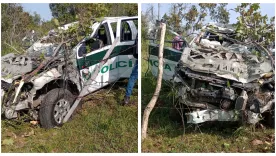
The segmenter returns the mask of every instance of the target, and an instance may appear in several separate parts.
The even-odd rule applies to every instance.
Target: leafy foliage
[[[49,5],[50,9],[52,13],[52,15],[53,17],[59,19],[57,20],[62,21],[61,25],[68,23],[70,23],[76,20],[76,15],[77,15],[76,11],[77,9],[74,4],[70,3],[52,3],[50,4]]]
[[[172,34],[169,30],[177,31],[178,30],[182,30],[184,35],[190,34],[190,33],[200,29],[203,25],[203,23],[206,19],[208,15],[212,20],[220,23],[227,24],[229,21],[229,13],[226,8],[227,4],[225,3],[216,4],[214,3],[201,3],[197,5],[193,4],[185,3],[173,3],[175,4],[171,4],[171,8],[169,13],[165,13],[161,19],[167,23],[167,30],[165,40],[170,40],[173,38],[174,34]],[[155,23],[156,15],[154,15],[154,8],[152,5],[143,13],[142,14],[142,38],[145,39],[149,32],[147,31],[152,28],[152,23]],[[190,41],[193,38],[189,37],[186,37],[186,40]],[[171,43],[166,45],[171,46]]]
[[[226,3],[214,4],[216,3],[199,3],[198,5],[185,3],[179,3],[177,4],[172,4],[171,11],[170,15],[168,17],[166,14],[165,18],[169,25],[171,25],[175,30],[183,28],[186,30],[191,30],[192,32],[199,29],[203,26],[202,24],[208,15],[210,16],[212,20],[221,23],[225,24],[229,22],[229,13],[226,9]],[[182,27],[181,24],[184,20],[186,24]]]
[[[248,42],[257,42],[262,45],[269,46],[273,41],[274,43],[275,35],[275,16],[269,19],[267,15],[262,16],[260,10],[260,5],[257,3],[250,4],[248,3],[243,3],[235,8],[235,11],[241,15],[237,18],[238,21],[235,26],[236,26],[237,38],[240,40]]]
[[[261,45],[267,48],[275,44],[275,16],[269,19],[267,15],[262,15],[260,11],[260,5],[257,3],[244,3],[238,6],[234,9],[227,10],[227,3],[217,3],[219,4],[211,3],[201,3],[197,4],[181,3],[170,4],[172,5],[169,13],[165,13],[162,18],[163,21],[166,21],[168,27],[174,31],[181,30],[185,30],[183,34],[189,34],[202,28],[204,21],[208,18],[215,22],[225,24],[229,24],[230,15],[229,11],[232,10],[239,14],[238,21],[234,26],[237,33],[236,37],[239,41],[248,42],[256,42]],[[142,21],[153,21],[155,20],[149,18],[156,17],[153,13],[154,7],[150,6],[148,10],[152,11],[146,11],[143,15]],[[148,28],[142,28],[142,37],[145,36],[143,33],[147,33]],[[145,22],[142,25],[148,27]]]
[[[108,3],[50,3],[49,6],[52,13],[52,16],[57,19],[60,23],[60,25],[62,25],[73,22],[79,20],[86,23],[89,21],[90,22],[92,18],[95,18],[107,16],[132,16],[137,15],[138,7],[138,5],[133,3],[134,4],[126,4],[128,3],[122,4],[116,3],[112,4]]]
[[[36,38],[40,37],[52,28],[53,28],[53,25],[51,21],[47,21],[47,22],[41,20],[41,16],[36,13],[33,14],[33,15],[29,13],[24,11],[22,6],[20,4],[12,3],[7,4],[3,3],[1,5],[1,52],[2,50],[1,55],[4,55],[11,52],[14,52],[14,50],[11,46],[19,50],[19,51],[23,51],[25,45],[23,41],[21,40],[25,37],[29,37],[28,36],[33,29],[36,33]]]
[[[50,9],[52,13],[53,18],[49,21],[42,21],[40,15],[35,12],[33,14],[24,11],[22,6],[20,4],[12,3],[8,4],[1,4],[1,18],[2,22],[1,27],[1,43],[2,51],[1,55],[4,55],[8,53],[14,52],[14,48],[23,53],[25,49],[32,45],[35,41],[48,33],[50,30],[55,29],[60,34],[61,34],[59,38],[55,39],[57,41],[65,40],[69,38],[76,38],[76,39],[72,46],[84,37],[89,35],[92,31],[90,27],[95,21],[100,21],[102,17],[107,16],[133,16],[138,14],[138,5],[133,3],[134,4],[120,4],[106,3],[107,4],[100,3],[83,3],[85,4],[77,3],[53,3],[49,4]],[[74,21],[79,21],[78,24],[70,26],[68,30],[62,31],[57,28],[69,23],[76,22]],[[35,33],[35,40],[33,40],[32,33],[31,33],[33,29]],[[28,37],[24,41],[22,40],[24,37]],[[32,38],[31,40],[28,38]]]
[[[137,4],[119,4],[97,3],[69,3],[71,4],[62,3],[60,4],[54,3],[49,4],[49,5],[53,15],[56,26],[60,26],[65,24],[70,23],[77,21],[79,22],[69,27],[69,29],[65,31],[59,31],[61,30],[57,31],[63,35],[59,35],[65,39],[68,38],[75,38],[76,40],[73,44],[72,46],[78,42],[85,37],[86,37],[93,32],[92,31],[91,26],[92,26],[94,22],[101,21],[102,17],[111,16],[133,16],[138,14],[138,8]]]

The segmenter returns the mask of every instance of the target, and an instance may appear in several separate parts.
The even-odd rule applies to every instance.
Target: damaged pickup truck
[[[133,52],[136,50],[138,21],[138,17],[106,17],[101,22],[97,22],[92,25],[93,30],[90,36],[85,38],[72,49],[69,48],[68,44],[70,40],[57,44],[49,43],[45,40],[47,37],[36,42],[35,45],[31,46],[25,55],[16,55],[11,53],[2,57],[1,64],[1,89],[2,92],[1,115],[8,119],[14,119],[22,117],[22,115],[28,115],[29,119],[39,121],[42,127],[49,128],[62,125],[65,117],[76,99],[81,98],[86,95],[94,92],[116,81],[121,78],[129,78],[136,59],[133,56]],[[112,52],[104,62],[96,76],[92,81],[88,81],[95,70],[106,54],[108,50]],[[79,93],[86,87],[88,92],[80,97]]]
[[[233,29],[227,28],[212,24],[209,24],[202,28],[200,33],[189,43],[184,39],[184,43],[181,51],[168,47],[164,47],[164,71],[163,80],[168,80],[177,83],[177,96],[181,104],[184,108],[184,114],[185,122],[195,124],[202,123],[208,121],[244,121],[250,124],[255,124],[264,119],[273,127],[275,122],[274,116],[275,102],[274,96],[275,92],[275,70],[274,63],[275,61],[270,52],[257,44],[253,43],[245,43],[234,39],[235,33]],[[156,76],[158,69],[158,53],[159,45],[150,41],[149,50],[149,63],[151,67],[152,74]]]

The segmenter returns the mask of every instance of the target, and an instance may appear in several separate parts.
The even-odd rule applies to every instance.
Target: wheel
[[[64,118],[70,109],[72,104],[73,104],[74,100],[73,94],[69,91],[65,89],[61,88],[57,88],[48,92],[45,96],[41,104],[39,112],[39,117],[40,123],[43,128],[52,128],[58,126],[62,126]]]

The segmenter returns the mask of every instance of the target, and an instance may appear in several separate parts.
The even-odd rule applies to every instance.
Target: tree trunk
[[[159,96],[160,91],[162,82],[163,70],[163,57],[164,41],[166,29],[166,24],[162,23],[161,24],[161,33],[159,49],[159,53],[158,57],[159,59],[158,71],[157,84],[155,91],[152,98],[148,104],[144,111],[142,125],[142,140],[144,140],[147,136],[147,132],[148,122],[149,116],[151,112],[154,107]]]

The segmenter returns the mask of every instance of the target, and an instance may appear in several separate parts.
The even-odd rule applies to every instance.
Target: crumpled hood
[[[232,80],[243,83],[248,83],[260,78],[264,76],[264,75],[273,71],[270,60],[263,58],[261,61],[256,55],[245,53],[234,53],[231,49],[227,49],[223,47],[218,48],[210,48],[203,46],[198,45],[196,48],[185,48],[182,54],[181,58],[179,62],[180,67],[187,67],[194,71],[206,73],[211,73],[216,75],[220,77]]]
[[[11,53],[6,55],[1,58],[1,77],[4,77],[5,79],[9,79],[29,72],[33,70],[32,62],[31,58],[23,55],[17,56],[13,54],[15,53]]]

